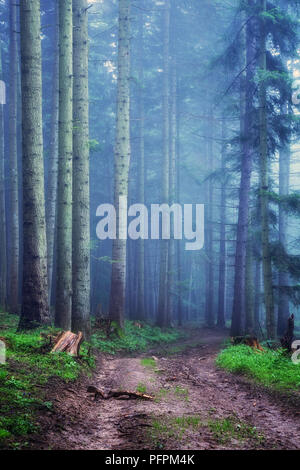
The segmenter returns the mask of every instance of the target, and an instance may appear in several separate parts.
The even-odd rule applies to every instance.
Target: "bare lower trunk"
[[[77,332],[82,331],[87,338],[90,333],[90,224],[89,189],[89,128],[88,83],[88,19],[87,0],[73,0],[73,17],[74,21],[73,48],[73,71],[74,75],[73,94],[73,121],[74,125],[73,144],[73,256],[72,264],[73,271],[72,331]]]
[[[220,211],[221,209],[220,218],[220,245],[219,280],[218,305],[218,311],[217,324],[220,328],[225,326],[225,285],[226,263],[226,239],[225,241],[226,233],[225,229],[226,225],[226,190],[225,171],[226,167],[225,163],[226,157],[226,141],[225,121],[223,118],[222,125],[222,153],[221,158],[222,160],[221,165],[222,173],[221,192]]]
[[[242,107],[241,121],[242,141],[241,148],[242,152],[241,175],[239,197],[239,207],[236,243],[234,289],[231,331],[231,336],[238,336],[242,334],[242,315],[244,311],[245,293],[245,274],[246,248],[248,229],[249,195],[251,181],[253,150],[251,143],[252,134],[251,130],[252,126],[253,100],[253,86],[254,76],[255,40],[254,27],[253,22],[249,21],[247,26],[246,35],[246,64],[252,64],[247,67],[245,79],[241,81],[241,89],[242,97],[241,101]]]
[[[56,286],[55,325],[66,330],[71,329],[72,288],[72,153],[73,149],[72,142],[73,121],[72,110],[73,75],[72,58],[72,41],[73,37],[72,6],[72,0],[67,0],[59,3],[59,34],[60,38],[59,45],[59,148],[57,214],[57,265]]]
[[[163,169],[162,192],[162,203],[168,204],[169,200],[169,163],[170,159],[169,152],[169,131],[170,127],[169,116],[169,66],[170,32],[170,0],[165,0],[164,27],[164,51],[163,49],[164,65],[163,92]],[[158,325],[163,326],[167,326],[169,322],[168,291],[168,268],[169,246],[169,240],[160,240],[160,263],[159,286],[157,321]]]
[[[171,108],[170,131],[170,159],[169,204],[173,205],[176,201],[177,164],[177,157],[176,152],[177,148],[176,144],[177,136],[177,108],[176,104],[177,96],[177,85],[176,62],[173,57],[171,84]],[[177,316],[176,287],[176,282],[178,267],[177,263],[178,259],[176,255],[176,249],[179,243],[174,241],[174,219],[171,219],[171,237],[169,249],[168,279],[169,291],[169,303],[170,317],[173,322],[177,320]]]
[[[248,238],[246,252],[246,258],[245,281],[245,316],[246,320],[245,325],[245,329],[247,334],[253,335],[255,332],[254,307],[255,309],[254,300],[254,284],[253,261],[253,250],[251,234],[249,229]]]
[[[126,233],[123,238],[119,238],[121,226],[120,225],[120,197],[123,197],[123,202],[127,203],[128,193],[128,178],[130,158],[130,88],[129,84],[130,76],[130,0],[119,0],[119,33],[118,56],[118,80],[117,103],[116,139],[115,150],[115,176],[114,201],[117,217],[118,237],[113,242],[112,257],[113,261],[112,268],[110,300],[109,313],[110,318],[118,323],[122,329],[124,326],[125,304],[126,272]]]
[[[53,77],[52,84],[52,106],[50,148],[50,157],[48,179],[47,189],[46,210],[47,247],[48,265],[48,280],[49,302],[51,305],[53,276],[54,250],[54,244],[56,229],[56,214],[57,192],[58,168],[58,130],[59,108],[59,14],[58,5],[55,6],[55,28],[54,51]]]
[[[144,54],[143,41],[143,29],[144,25],[143,18],[143,14],[141,17],[139,27],[139,102],[139,163],[139,179],[138,183],[139,187],[138,194],[139,192],[139,203],[144,205],[145,199],[145,141],[144,136],[145,128],[144,91],[143,55]],[[138,268],[137,291],[137,311],[139,319],[146,319],[145,302],[145,244],[143,239],[138,240]]]
[[[269,241],[269,200],[268,196],[269,182],[267,136],[267,116],[266,87],[264,81],[262,80],[259,87],[259,127],[260,149],[260,191],[261,213],[262,247],[262,258],[264,286],[264,297],[266,313],[266,320],[267,336],[271,339],[275,338],[275,328],[274,305],[272,279],[272,270]],[[267,71],[266,60],[266,38],[263,20],[261,20],[260,37],[260,67],[262,71]],[[266,10],[266,0],[261,0],[262,10],[264,13]]]
[[[10,83],[9,106],[9,157],[10,179],[10,189],[9,193],[10,205],[10,251],[9,274],[9,309],[10,313],[18,313],[19,293],[19,207],[18,184],[17,127],[17,105],[18,69],[18,52],[17,39],[18,35],[17,16],[17,5],[13,0],[10,3]]]
[[[7,262],[6,239],[6,219],[5,196],[5,178],[4,155],[4,116],[3,107],[4,103],[2,102],[0,105],[0,308],[6,310],[7,300]],[[2,50],[0,50],[0,79],[3,80],[2,65]]]
[[[45,217],[44,182],[43,151],[42,120],[42,87],[41,64],[40,15],[40,2],[36,0],[22,0],[20,12],[21,26],[21,37],[22,113],[22,131],[23,193],[23,272],[22,305],[19,329],[30,328],[49,323],[50,319],[49,313],[47,275],[47,255]]]
[[[278,314],[277,335],[282,336],[285,330],[286,324],[290,314],[289,309],[289,298],[283,289],[289,285],[289,273],[281,271],[279,273]],[[280,196],[286,196],[289,192],[289,183],[290,161],[290,149],[288,143],[286,147],[281,150],[279,162],[279,192]],[[281,206],[279,209],[279,240],[283,247],[287,248],[287,236],[288,216]]]

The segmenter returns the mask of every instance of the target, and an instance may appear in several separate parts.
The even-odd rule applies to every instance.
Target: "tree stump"
[[[70,332],[72,331],[68,331],[64,332],[64,331],[59,334],[59,335],[56,340],[56,341],[55,345],[51,351],[52,353],[55,352],[66,352],[69,354],[73,356],[78,357],[79,355],[80,346],[83,340],[83,335],[81,331],[77,334]]]

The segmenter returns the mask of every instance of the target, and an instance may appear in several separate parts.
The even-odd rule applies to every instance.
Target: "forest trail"
[[[75,384],[62,385],[54,381],[50,389],[48,399],[53,402],[53,410],[40,417],[41,432],[29,440],[29,448],[38,449],[132,450],[149,449],[193,449],[300,449],[300,428],[299,411],[244,379],[227,373],[216,368],[214,361],[224,339],[224,333],[205,329],[194,331],[191,337],[163,349],[140,354],[115,357],[101,355],[93,378],[85,378]],[[105,391],[115,388],[145,391],[156,396],[155,401],[127,400],[95,400],[87,391],[87,385],[94,385]],[[152,362],[146,359],[153,357]]]

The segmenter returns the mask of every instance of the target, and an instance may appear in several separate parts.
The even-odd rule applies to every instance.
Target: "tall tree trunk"
[[[18,183],[17,129],[18,73],[18,46],[17,6],[16,2],[10,1],[10,81],[9,104],[9,156],[10,178],[9,204],[10,214],[10,246],[9,269],[9,311],[14,314],[18,314],[19,292],[19,206]]]
[[[239,206],[236,243],[235,262],[234,288],[231,333],[232,336],[238,336],[242,334],[242,313],[244,312],[245,292],[245,272],[246,248],[248,229],[249,195],[251,180],[253,152],[252,143],[253,138],[252,133],[253,97],[253,87],[255,67],[254,63],[256,51],[255,44],[254,21],[248,21],[246,32],[246,60],[244,61],[247,65],[245,82],[243,78],[241,82],[242,102],[241,129],[241,138],[242,142],[241,147],[242,152],[241,173],[239,196]],[[249,0],[250,5],[253,0]]]
[[[46,222],[47,244],[48,268],[48,282],[49,304],[51,304],[53,280],[54,247],[54,243],[56,230],[56,213],[57,193],[58,171],[58,130],[59,108],[59,8],[57,2],[55,5],[55,25],[54,48],[54,57],[52,81],[52,106],[50,144],[50,157],[47,187],[46,210]]]
[[[220,243],[219,250],[220,254],[219,271],[219,283],[218,302],[218,306],[217,327],[225,327],[225,285],[226,263],[226,230],[225,232],[226,224],[226,183],[225,179],[226,177],[225,173],[226,167],[226,140],[225,118],[222,121],[222,144],[221,167],[222,173],[220,211]]]
[[[255,267],[255,290],[254,311],[254,318],[255,332],[259,332],[260,330],[260,320],[261,298],[261,262],[258,260],[256,260]]]
[[[163,76],[163,168],[162,191],[162,203],[168,204],[169,200],[169,164],[170,158],[169,154],[170,150],[169,139],[170,120],[169,113],[169,64],[170,42],[170,0],[165,0],[164,19],[163,59],[164,63],[163,67],[164,71]],[[169,246],[169,240],[160,240],[160,262],[159,285],[157,324],[163,327],[167,326],[169,322],[168,299],[168,268]]]
[[[112,256],[113,261],[112,266],[111,285],[109,314],[111,319],[117,322],[120,327],[124,328],[125,295],[126,281],[126,233],[120,238],[120,229],[125,231],[127,227],[122,227],[120,216],[120,197],[123,197],[123,201],[127,201],[128,195],[128,178],[130,159],[130,55],[130,0],[119,0],[119,30],[118,53],[118,79],[117,102],[116,138],[115,148],[114,201],[117,217],[118,237],[113,241]]]
[[[213,241],[213,185],[212,178],[209,177],[207,188],[207,202],[208,206],[206,223],[207,225],[207,235],[206,239],[207,249],[206,276],[206,292],[205,315],[205,322],[208,327],[213,327],[215,322],[214,315],[214,264]],[[213,172],[214,168],[213,141],[213,116],[212,105],[210,105],[209,118],[208,143],[207,147],[208,149],[208,155],[209,175]]]
[[[72,108],[73,80],[72,53],[73,28],[72,13],[72,0],[66,0],[59,3],[59,35],[60,39],[59,44],[59,152],[58,175],[57,228],[57,272],[55,316],[55,325],[66,330],[71,329],[72,288],[72,153],[73,149],[72,140],[73,123]]]
[[[267,136],[267,114],[266,91],[266,86],[264,80],[261,80],[259,88],[259,130],[260,152],[260,190],[261,212],[262,248],[263,273],[264,285],[264,297],[266,313],[266,320],[267,336],[271,339],[275,338],[275,328],[274,305],[272,279],[272,268],[269,243],[269,196],[268,198],[269,182]],[[261,17],[260,32],[260,68],[262,72],[267,71],[266,58],[266,37],[264,19]],[[261,0],[261,9],[262,13],[266,11],[266,0]]]
[[[171,108],[170,131],[170,169],[169,192],[169,201],[170,205],[176,203],[177,164],[177,105],[177,71],[176,60],[174,56],[173,58],[171,80]],[[169,259],[168,272],[169,277],[168,281],[169,291],[169,307],[170,315],[173,321],[177,320],[178,313],[177,310],[178,304],[176,301],[176,282],[178,267],[177,263],[178,259],[176,250],[178,243],[171,237],[169,249]],[[173,238],[174,232],[174,219],[171,219],[171,235]]]
[[[286,330],[287,320],[290,314],[289,311],[289,300],[287,294],[281,289],[289,285],[289,276],[287,272],[280,271],[279,274],[278,315],[277,332],[278,336],[282,336]],[[289,192],[289,184],[290,162],[290,147],[287,143],[286,146],[280,151],[279,164],[279,192],[280,196],[286,196]],[[287,248],[287,236],[288,216],[281,206],[279,208],[279,240],[283,247]]]
[[[4,145],[4,112],[3,107],[5,103],[6,99],[4,94],[3,98],[5,98],[0,104],[0,308],[5,310],[7,305],[7,260],[6,237],[6,217],[5,194],[5,186]],[[0,52],[0,78],[3,82],[2,61],[2,46]]]
[[[22,305],[19,329],[31,328],[41,324],[46,324],[50,321],[48,301],[46,232],[45,221],[44,178],[43,154],[42,117],[42,91],[41,58],[40,13],[40,0],[22,0],[20,7],[21,39],[21,74],[22,96],[22,144],[23,180],[23,272]]]
[[[245,325],[245,329],[247,334],[255,334],[255,327],[254,310],[255,306],[254,289],[253,257],[253,249],[251,233],[250,228],[248,232],[248,237],[246,251],[246,257],[245,280],[245,318],[246,320]]]
[[[139,204],[145,204],[145,138],[144,133],[145,121],[144,98],[144,80],[143,63],[144,55],[143,38],[144,18],[143,14],[140,15],[139,32],[139,99],[139,141],[138,184]],[[145,244],[143,239],[139,239],[138,244],[138,269],[137,292],[137,309],[138,317],[142,320],[146,318],[145,305]]]
[[[82,331],[87,338],[90,333],[90,215],[89,192],[89,118],[88,73],[88,5],[87,0],[73,0],[73,16],[74,22],[73,45],[73,71],[74,75],[73,92],[73,119],[74,123],[73,146],[74,155],[73,160],[73,274],[72,332]]]

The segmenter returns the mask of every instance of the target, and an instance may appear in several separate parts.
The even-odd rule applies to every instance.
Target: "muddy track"
[[[50,386],[47,399],[53,401],[53,410],[39,417],[41,431],[28,442],[31,449],[89,449],[93,450],[153,449],[300,449],[300,423],[298,410],[281,400],[276,399],[260,387],[256,387],[245,380],[217,369],[214,363],[216,355],[224,339],[224,333],[207,330],[199,330],[194,332],[191,338],[170,347],[134,356],[113,357],[109,356],[99,357],[96,371],[92,378],[85,378],[72,385],[64,385],[56,381]],[[125,400],[96,400],[87,393],[87,386],[92,384],[106,391],[115,388],[136,390],[137,388],[152,394],[157,398],[153,401]],[[155,367],[143,365],[142,359],[152,357],[155,361]],[[229,431],[225,426],[231,422]]]

